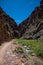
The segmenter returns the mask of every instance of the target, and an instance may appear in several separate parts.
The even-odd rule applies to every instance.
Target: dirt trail
[[[11,41],[9,42],[3,43],[2,47],[1,45],[0,54],[0,61],[4,60],[3,59],[3,57],[5,53],[6,47],[7,49],[9,45],[10,46],[13,41]]]
[[[22,65],[22,63],[20,59],[14,54],[12,53],[11,48],[13,41],[9,41],[11,42],[7,42],[3,44],[0,50],[0,65]]]
[[[0,65],[43,65],[43,63],[40,59],[35,56],[27,56],[23,53],[17,53],[15,52],[13,53],[14,50],[18,48],[16,47],[20,47],[21,48],[23,46],[19,45],[16,41],[16,43],[12,40],[13,41],[3,43],[3,44],[0,48]],[[14,43],[14,44],[13,45],[13,43]]]

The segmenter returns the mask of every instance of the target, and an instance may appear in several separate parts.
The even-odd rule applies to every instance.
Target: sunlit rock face
[[[25,20],[19,25],[19,30],[21,34],[21,36],[20,34],[21,38],[26,39],[43,39],[43,0],[42,0],[39,7],[36,7],[35,9],[30,16],[31,17],[29,17]]]
[[[18,34],[19,34],[17,29],[17,25],[14,20],[5,13],[2,9],[1,7],[0,10],[0,41],[5,41],[13,38],[18,36]]]

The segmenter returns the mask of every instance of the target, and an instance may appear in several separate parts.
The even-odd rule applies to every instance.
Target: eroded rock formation
[[[39,7],[36,7],[35,9],[30,16],[31,17],[29,17],[20,24],[19,25],[19,30],[21,34],[20,36],[25,39],[40,39],[38,38],[43,39],[43,0],[42,0]]]
[[[18,34],[17,26],[16,22],[3,11],[1,7],[0,10],[0,41],[4,41],[5,39],[5,41],[13,38],[18,36],[19,32]]]

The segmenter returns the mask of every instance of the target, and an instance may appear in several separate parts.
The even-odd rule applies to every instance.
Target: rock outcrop
[[[3,11],[1,7],[0,10],[0,41],[6,41],[13,38],[17,37],[19,33],[17,29],[18,28],[16,22]]]
[[[19,25],[19,30],[21,34],[20,37],[26,39],[43,39],[43,0],[42,0],[40,6],[35,8],[35,9],[30,16],[31,17],[29,17],[20,24]]]

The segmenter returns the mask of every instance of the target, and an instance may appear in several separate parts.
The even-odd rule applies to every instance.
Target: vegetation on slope
[[[21,44],[25,46],[26,45],[27,47],[28,45],[30,49],[34,50],[34,52],[35,52],[37,56],[39,56],[43,58],[43,40],[39,41],[40,40],[28,40],[16,39],[16,41],[17,41]]]

